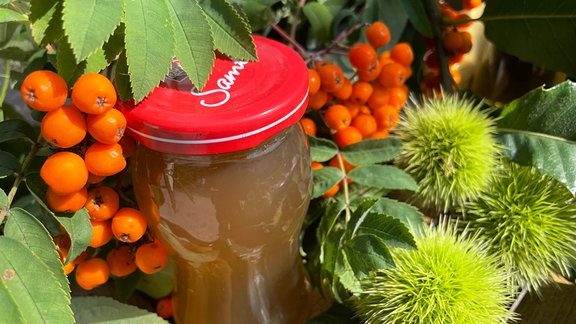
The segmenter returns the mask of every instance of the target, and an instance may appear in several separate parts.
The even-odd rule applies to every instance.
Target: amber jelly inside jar
[[[310,198],[311,184],[310,159],[305,135],[298,121],[307,107],[307,69],[299,56],[285,45],[255,35],[254,39],[259,57],[257,62],[237,62],[219,58],[203,92],[196,91],[177,63],[166,81],[139,105],[122,104],[120,108],[127,117],[130,132],[140,143],[132,165],[134,190],[139,207],[146,214],[152,234],[162,240],[171,251],[176,268],[174,299],[175,321],[180,323],[304,323],[309,317],[308,283],[299,253],[299,235]]]

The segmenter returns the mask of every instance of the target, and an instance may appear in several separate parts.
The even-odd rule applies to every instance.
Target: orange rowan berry
[[[363,104],[367,102],[373,91],[373,88],[372,83],[360,80],[353,83],[352,88],[352,93],[349,99],[351,101],[358,104]]]
[[[352,126],[359,130],[363,137],[363,139],[367,137],[377,130],[377,124],[375,118],[370,114],[360,114],[352,119],[351,126]]]
[[[311,165],[312,170],[318,170],[324,167],[324,165],[322,163],[314,161],[313,162],[312,160]]]
[[[110,176],[116,174],[121,171],[126,167],[126,161],[123,154],[121,145],[117,143],[111,144],[96,142],[89,146],[85,153],[84,158],[87,170],[91,173],[98,176]]]
[[[349,101],[345,101],[344,104],[350,113],[350,117],[353,118],[359,114],[361,105],[354,102]]]
[[[97,221],[104,221],[112,218],[119,208],[119,194],[113,188],[103,185],[98,185],[88,190],[87,197],[84,207],[85,207],[91,219]]]
[[[378,60],[373,63],[374,64],[367,69],[357,69],[356,72],[357,77],[358,76],[359,80],[369,82],[376,80],[381,71],[382,67],[382,63]]]
[[[137,209],[129,207],[123,207],[116,212],[112,219],[112,231],[117,240],[123,242],[132,243],[137,241],[145,234],[147,227],[147,221],[144,215]]]
[[[62,77],[56,73],[48,70],[37,70],[27,75],[22,84],[20,91],[22,97],[25,103],[30,107],[39,111],[49,111],[60,107],[64,105],[68,95],[68,88],[66,83]]]
[[[91,258],[79,263],[76,267],[75,278],[78,285],[85,290],[91,290],[107,282],[109,278],[109,269],[108,265],[104,259],[98,258]]]
[[[138,247],[135,253],[135,257],[134,261],[139,270],[147,274],[152,274],[160,271],[167,265],[168,261],[168,256],[167,252],[162,245],[157,239],[152,242],[143,244]]]
[[[65,105],[48,112],[43,118],[41,124],[41,134],[46,141],[55,146],[61,148],[69,148],[81,142],[85,137],[87,130],[86,120],[83,114],[78,109],[71,105]]]
[[[390,58],[394,61],[404,66],[409,66],[413,62],[414,56],[413,50],[410,44],[406,42],[401,42],[394,45],[390,52]]]
[[[106,180],[106,176],[98,176],[93,174],[89,172],[89,174],[87,182],[89,184],[97,184],[101,183],[105,178]]]
[[[370,24],[366,29],[365,34],[368,41],[373,47],[377,49],[386,45],[390,42],[391,38],[390,30],[387,25],[379,21],[377,21]]]
[[[406,88],[402,86],[398,87],[393,87],[388,89],[389,95],[389,100],[388,104],[397,107],[397,109],[402,109],[400,108],[404,107],[408,100],[408,92],[407,88]]]
[[[352,164],[348,161],[345,158],[341,153],[338,153],[336,157],[335,155],[332,159],[329,160],[328,165],[339,169],[341,168],[340,163],[340,158],[342,161],[343,166],[345,174],[346,173],[348,173],[352,170],[358,166]]]
[[[121,245],[109,251],[106,256],[106,261],[108,264],[110,272],[113,276],[118,277],[123,277],[128,275],[132,273],[138,269],[134,261],[134,256],[130,251],[130,247],[126,245]]]
[[[172,298],[171,296],[167,296],[162,298],[157,301],[155,310],[158,315],[162,318],[167,320],[173,317],[173,303]]]
[[[61,151],[49,156],[43,164],[40,170],[40,176],[49,187],[57,194],[70,194],[81,190],[86,185],[88,177],[88,171],[83,159],[77,154],[67,151]]]
[[[313,119],[306,117],[304,117],[300,119],[300,122],[303,128],[305,133],[311,136],[316,136],[317,129],[316,124]]]
[[[91,240],[89,244],[90,247],[97,248],[105,245],[112,239],[113,235],[111,227],[111,223],[110,220],[100,221],[90,220],[92,227],[92,235]]]
[[[88,196],[86,187],[84,187],[78,191],[72,193],[66,194],[59,194],[55,193],[51,187],[47,187],[46,196],[47,205],[51,211],[56,212],[75,212],[83,208]]]
[[[384,105],[374,110],[373,115],[377,123],[378,129],[384,129],[388,130],[396,126],[399,120],[399,111],[396,107],[389,105]]]
[[[328,92],[334,92],[344,85],[344,81],[345,77],[343,72],[341,68],[337,65],[333,64],[326,64],[316,69],[318,73],[320,78],[321,88]]]
[[[380,139],[389,137],[389,131],[386,129],[380,129],[376,131],[369,136],[370,139]]]
[[[403,65],[396,63],[389,63],[382,67],[382,69],[377,79],[379,83],[383,86],[388,88],[391,87],[395,87],[400,86],[405,83],[406,79],[406,71]]]
[[[87,116],[86,121],[87,130],[94,139],[102,143],[109,144],[118,143],[123,136],[127,125],[127,121],[124,115],[118,109],[111,109],[99,114],[91,114]]]
[[[348,127],[338,130],[333,136],[334,141],[338,146],[342,148],[351,144],[359,142],[363,139],[362,133],[355,127],[349,125]]]
[[[103,75],[96,73],[86,73],[79,77],[75,82],[72,88],[71,95],[72,102],[79,110],[88,114],[97,114],[102,113],[112,108],[116,104],[117,98],[115,87],[109,79]]]
[[[351,95],[353,90],[352,85],[349,79],[345,77],[342,87],[341,87],[337,90],[331,93],[336,98],[343,100],[348,100],[348,99]]]
[[[345,128],[349,126],[351,122],[351,118],[350,113],[346,106],[339,104],[334,104],[327,109],[323,117],[325,124],[331,129],[335,130],[339,130]]]
[[[373,91],[367,102],[368,106],[373,110],[383,105],[385,105],[389,103],[390,97],[389,90],[383,86],[378,83],[374,83],[373,86]]]
[[[309,67],[308,72],[308,76],[309,84],[308,82],[309,90],[309,95],[313,95],[313,94],[317,93],[321,86],[321,84],[320,77],[318,73],[315,69],[310,69]]]
[[[339,188],[340,190],[340,185],[338,184],[336,184],[323,194],[322,195],[321,197],[326,198],[327,198],[334,196],[337,192],[338,194]]]
[[[351,65],[357,69],[366,70],[370,68],[374,64],[378,57],[376,50],[370,44],[362,43],[357,43],[350,48],[348,53],[348,57]]]
[[[471,10],[477,8],[481,6],[483,2],[482,0],[462,0],[462,8],[466,10]]]
[[[328,97],[328,93],[325,90],[321,89],[314,94],[309,96],[308,107],[314,110],[318,110],[322,108],[328,101],[329,95]]]

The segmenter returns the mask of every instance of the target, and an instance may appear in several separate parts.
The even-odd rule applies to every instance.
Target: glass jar
[[[259,58],[258,62],[241,62],[219,57],[205,88],[200,92],[193,86],[177,61],[164,83],[137,105],[122,102],[119,108],[127,116],[129,133],[140,142],[132,164],[134,190],[140,209],[146,214],[152,234],[162,240],[171,252],[176,267],[174,299],[176,323],[304,323],[310,315],[309,285],[299,254],[299,235],[310,198],[311,184],[310,159],[305,135],[298,121],[307,107],[307,68],[299,56],[285,45],[265,38],[253,36]]]

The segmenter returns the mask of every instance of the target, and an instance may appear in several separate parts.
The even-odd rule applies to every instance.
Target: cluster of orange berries
[[[147,220],[141,211],[134,207],[121,205],[120,196],[114,188],[104,184],[104,180],[123,171],[127,164],[127,159],[135,152],[136,146],[134,139],[124,135],[127,123],[123,114],[114,107],[117,101],[116,89],[109,79],[98,73],[86,73],[76,80],[70,91],[64,79],[56,73],[48,70],[39,70],[29,74],[24,80],[20,90],[23,99],[30,108],[46,113],[41,120],[41,135],[56,151],[46,159],[40,170],[40,176],[48,186],[46,193],[46,204],[53,212],[70,213],[84,208],[88,213],[92,227],[92,236],[88,248],[73,260],[67,260],[71,240],[67,234],[58,235],[54,240],[58,248],[65,273],[70,274],[75,270],[76,283],[85,290],[91,290],[107,282],[110,276],[124,277],[138,270],[149,275],[162,270],[168,262],[168,254],[160,242],[147,234]],[[104,257],[99,256],[100,248],[115,240],[113,244]]]
[[[439,2],[441,16],[447,23],[443,33],[442,45],[444,52],[448,59],[449,71],[456,85],[461,82],[461,76],[457,65],[462,62],[466,54],[470,52],[472,48],[472,36],[468,29],[472,23],[471,19],[468,12],[482,5],[482,0],[462,0],[462,11],[457,11],[448,4],[442,1]],[[440,93],[440,79],[437,49],[432,41],[427,41],[428,48],[423,58],[423,79],[421,83],[421,89],[424,94],[433,95]]]
[[[384,138],[388,136],[390,131],[398,122],[401,109],[405,106],[408,99],[409,90],[405,83],[412,73],[411,65],[414,55],[410,44],[402,42],[396,44],[389,50],[378,53],[380,49],[389,43],[391,38],[388,26],[381,22],[373,22],[364,30],[368,43],[358,43],[349,48],[348,58],[355,73],[349,77],[345,76],[341,67],[328,60],[322,60],[314,62],[314,66],[309,69],[309,108],[319,113],[324,124],[330,130],[332,138],[340,148],[369,138]],[[316,136],[317,125],[312,118],[304,117],[301,122],[306,132],[312,136]]]

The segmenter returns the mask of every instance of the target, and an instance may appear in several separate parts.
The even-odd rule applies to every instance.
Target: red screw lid
[[[128,132],[137,140],[149,148],[161,152],[179,154],[216,154],[242,150],[256,146],[282,130],[298,122],[307,107],[308,76],[306,65],[298,53],[282,43],[260,36],[253,36],[258,58],[257,62],[234,61],[224,58],[216,58],[212,72],[204,89],[200,93],[193,85],[176,60],[166,79],[150,93],[148,97],[135,106],[132,102],[119,102],[116,107],[125,114],[128,122]]]

